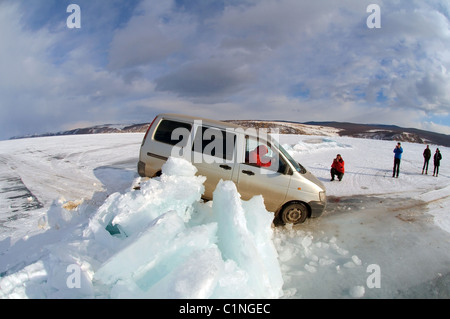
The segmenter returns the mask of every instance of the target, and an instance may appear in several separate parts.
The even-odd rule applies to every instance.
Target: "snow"
[[[161,177],[149,180],[140,179],[136,172],[137,158],[143,133],[131,133],[46,137],[0,142],[0,271],[0,298],[162,298],[166,299],[269,298],[448,298],[450,266],[450,217],[448,213],[450,189],[446,157],[450,149],[430,144],[433,153],[437,146],[443,155],[439,177],[432,177],[432,161],[427,175],[421,175],[423,144],[402,143],[404,150],[399,178],[392,178],[393,150],[396,142],[339,137],[327,131],[326,135],[280,135],[280,142],[294,157],[326,185],[329,202],[324,215],[298,226],[272,227],[273,214],[265,209],[261,195],[244,202],[231,181],[222,181],[217,185],[212,202],[201,201],[205,178],[196,174],[196,168],[184,160],[171,158],[165,165]],[[330,182],[329,166],[338,152],[346,162],[346,172],[342,181]],[[132,189],[139,182],[140,190]]]

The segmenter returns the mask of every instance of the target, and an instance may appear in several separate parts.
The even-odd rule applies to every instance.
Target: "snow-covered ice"
[[[406,297],[449,298],[450,255],[449,174],[446,159],[449,148],[439,147],[443,155],[439,177],[432,177],[432,161],[427,175],[421,175],[423,144],[403,143],[404,151],[399,178],[391,178],[395,141],[380,141],[331,136],[280,135],[280,141],[293,157],[324,182],[330,201],[324,215],[298,226],[272,227],[273,214],[265,209],[261,195],[243,202],[232,182],[224,181],[218,184],[212,201],[204,203],[201,199],[205,177],[195,175],[196,170],[189,162],[172,158],[165,164],[162,177],[142,181],[136,174],[137,157],[143,133],[48,137],[0,142],[0,197],[2,201],[0,215],[0,298],[399,298]],[[341,182],[330,182],[329,168],[337,152],[346,160],[346,174]],[[131,188],[140,181],[140,190]]]

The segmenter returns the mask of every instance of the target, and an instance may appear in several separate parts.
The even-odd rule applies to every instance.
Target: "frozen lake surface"
[[[220,296],[243,298],[258,296],[265,298],[450,298],[450,250],[449,231],[450,175],[446,164],[449,148],[439,147],[444,157],[439,177],[421,175],[423,144],[403,143],[405,149],[399,179],[391,178],[395,142],[358,139],[335,136],[313,136],[281,135],[280,141],[292,156],[321,180],[327,188],[328,206],[323,216],[294,227],[273,228],[259,221],[267,220],[267,213],[257,198],[251,202],[241,202],[238,195],[226,184],[219,193],[222,201],[203,203],[195,201],[196,192],[190,200],[176,172],[163,183],[149,185],[147,194],[132,193],[131,187],[137,178],[136,167],[139,148],[143,134],[100,134],[26,139],[0,142],[0,285],[2,298],[117,298],[122,296],[153,297],[151,290],[165,291],[167,298],[213,298]],[[210,263],[196,255],[167,260],[172,268],[189,265],[191,272],[175,273],[160,272],[162,264],[155,259],[152,267],[145,260],[132,266],[143,272],[139,280],[126,273],[117,282],[109,282],[100,273],[106,274],[107,264],[114,265],[114,259],[129,252],[133,256],[139,254],[140,239],[150,236],[150,228],[129,228],[135,235],[123,240],[122,245],[111,247],[105,242],[118,238],[101,240],[91,234],[100,234],[105,229],[95,230],[92,226],[103,210],[124,224],[128,217],[123,210],[147,202],[151,195],[161,222],[171,221],[178,224],[179,218],[165,211],[177,198],[190,215],[181,217],[191,220],[173,233],[177,236],[191,236],[196,251],[207,242]],[[339,152],[346,162],[346,174],[341,182],[330,182],[329,170],[332,160]],[[77,264],[83,272],[85,289],[69,289],[67,266]],[[195,289],[173,290],[171,284],[196,282]],[[252,279],[251,272],[266,276],[266,287],[259,286]],[[234,239],[232,247],[224,247],[220,240],[221,232]],[[242,222],[233,227],[230,220],[224,218],[226,210]],[[270,269],[258,269],[257,258],[271,265]],[[266,254],[271,248],[261,249],[262,241],[275,248],[276,254]],[[204,269],[211,270],[210,276],[201,276],[194,269]],[[244,236],[251,245],[240,245],[237,236]],[[185,176],[186,182],[193,183],[192,177]],[[182,247],[176,245],[171,248],[175,252]],[[110,275],[117,269],[110,265]],[[252,221],[257,214],[262,217]],[[254,240],[262,235],[264,240]]]

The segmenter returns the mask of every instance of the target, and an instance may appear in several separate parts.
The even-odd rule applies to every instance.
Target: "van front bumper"
[[[320,217],[324,211],[326,207],[326,201],[312,201],[308,203],[311,209],[311,217],[313,218]]]

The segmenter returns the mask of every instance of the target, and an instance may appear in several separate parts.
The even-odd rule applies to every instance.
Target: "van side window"
[[[236,135],[225,131],[209,127],[203,126],[197,130],[195,137],[193,145],[192,150],[203,154],[212,156],[229,161],[233,160],[233,156],[236,142]]]
[[[176,145],[182,141],[183,136],[179,134],[172,134],[174,130],[179,128],[186,129],[190,132],[192,127],[192,125],[188,123],[181,122],[169,120],[162,120],[159,125],[154,135],[154,140],[172,145]],[[178,146],[185,146],[188,139],[184,138],[183,144]]]
[[[271,146],[267,142],[260,141],[255,138],[247,137],[246,140],[246,150],[245,163],[249,165],[266,168],[270,170],[276,171],[279,173],[285,174],[287,164],[277,151],[273,150]]]

